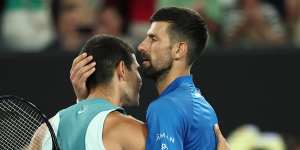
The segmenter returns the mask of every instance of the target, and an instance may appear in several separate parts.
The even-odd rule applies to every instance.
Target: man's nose
[[[143,40],[138,46],[138,51],[141,52],[145,52],[146,51],[145,46],[145,44]]]

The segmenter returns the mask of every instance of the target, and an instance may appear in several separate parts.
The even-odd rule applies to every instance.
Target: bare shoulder
[[[111,118],[116,119],[114,120],[122,124],[123,125],[143,125],[145,124],[141,121],[131,116],[127,115],[125,115],[121,113],[115,111],[115,112],[110,113],[108,117]]]
[[[138,132],[142,133],[146,131],[145,124],[141,121],[137,119],[133,118],[135,117],[125,115],[118,112],[113,112],[109,114],[105,122],[105,126],[109,127],[107,128],[113,129],[121,133],[128,132],[132,133],[134,132]],[[127,130],[124,130],[125,129]]]
[[[119,143],[123,149],[143,149],[145,148],[145,144],[147,132],[146,128],[143,122],[136,119],[130,116],[125,115],[118,112],[111,112],[107,117],[105,121],[104,128],[104,138],[105,146],[107,142],[109,146],[110,140],[116,141],[114,142],[118,141],[118,145]]]

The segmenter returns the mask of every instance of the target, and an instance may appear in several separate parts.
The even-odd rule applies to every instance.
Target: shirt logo
[[[175,142],[175,138],[171,136],[164,132],[156,134],[156,142],[160,141],[161,140],[166,140],[171,143],[174,143]]]
[[[76,113],[81,114],[85,112],[85,108],[83,107],[81,107],[79,111]]]
[[[161,150],[168,150],[168,149],[167,145],[163,143],[162,145],[161,143]]]

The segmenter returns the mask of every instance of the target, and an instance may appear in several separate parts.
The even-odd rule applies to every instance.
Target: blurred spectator
[[[300,47],[300,1],[298,0],[285,0],[286,5],[286,17],[287,27],[291,43],[297,46],[298,47]]]
[[[280,45],[285,44],[286,40],[286,32],[280,20],[278,13],[274,7],[267,3],[263,2],[259,0],[241,0],[237,2],[237,8],[232,10],[228,14],[224,19],[224,34],[225,46],[236,47],[242,47],[249,48],[267,46],[267,47],[272,46],[276,46]]]
[[[118,35],[122,34],[122,26],[123,22],[121,14],[118,11],[116,7],[112,6],[108,6],[102,8],[99,13],[98,20],[96,17],[97,25],[96,32],[98,33],[102,33],[114,35]]]
[[[39,51],[43,49],[47,44],[49,44],[53,37],[53,32],[51,24],[49,2],[49,0],[5,0],[4,12],[3,16],[2,25],[2,37],[7,47],[14,50],[23,51]]]
[[[228,138],[228,141],[231,146],[232,150],[285,150],[286,148],[286,144],[285,146],[284,139],[279,135],[280,134],[268,132],[270,133],[263,133],[259,131],[258,127],[257,127],[253,125],[245,125],[240,127],[231,133]]]
[[[223,12],[221,0],[158,0],[157,4],[157,8],[168,7],[172,6],[181,7],[185,7],[193,9],[199,12],[205,19],[207,23],[209,31],[209,40],[208,47],[215,47],[221,44],[221,34],[222,14]]]
[[[216,47],[220,46],[222,41],[221,32],[222,28],[221,27],[223,23],[223,18],[222,14],[224,13],[223,10],[223,4],[222,6],[221,0],[198,0],[198,1],[192,8],[198,11],[206,20],[208,27],[209,33],[209,37],[208,48]]]
[[[97,8],[101,6],[101,0],[52,0],[52,14],[56,31],[56,39],[48,46],[47,51],[67,51],[69,52],[74,51],[78,51],[83,42],[87,40],[93,34],[95,22],[95,13]]]
[[[103,3],[96,16],[95,34],[103,33],[112,35],[117,36],[124,40],[132,45],[136,45],[137,43],[137,37],[133,36],[128,30],[129,21],[128,6],[127,8],[128,2],[125,0],[120,1],[116,0],[105,0],[107,1]]]
[[[282,18],[284,18],[285,14],[285,1],[287,0],[263,0],[266,1],[274,6],[274,7],[277,11],[281,17]]]
[[[203,0],[157,0],[156,7],[157,8],[159,9],[160,8],[173,6],[178,7],[185,7],[190,8],[197,7],[199,6],[196,6],[198,2],[200,2]]]
[[[149,26],[150,25],[149,20],[153,13],[154,13],[155,9],[156,0],[128,0],[130,24],[129,31],[131,34],[138,38],[137,40],[141,40],[146,36],[146,32]]]

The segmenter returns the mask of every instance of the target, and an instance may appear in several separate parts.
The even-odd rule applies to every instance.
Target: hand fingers
[[[91,74],[95,72],[95,67],[93,67],[91,68],[85,72],[83,74],[80,79],[80,83],[81,83],[85,84],[87,79],[88,79],[88,76],[89,78]]]
[[[87,56],[89,57],[86,57],[82,59],[80,59],[82,60],[76,63],[72,64],[72,67],[70,73],[70,77],[71,79],[75,77],[73,76],[78,76],[77,72],[78,72],[85,66],[93,60],[93,57],[91,56]],[[80,77],[80,74],[79,75]]]
[[[73,60],[70,72],[71,76],[73,71],[74,73],[74,68],[76,65],[77,63],[78,65],[78,61],[79,62],[85,58],[87,57],[87,53],[84,53],[78,56]]]
[[[215,124],[214,126],[214,130],[218,140],[219,142],[221,139],[225,139],[224,138],[222,134],[218,124]]]
[[[80,61],[76,64],[74,65],[73,72],[75,72],[75,73],[80,70],[83,66],[85,66],[90,63],[93,59],[93,56],[89,56],[85,58]]]
[[[229,150],[231,149],[229,144],[228,144],[221,131],[218,124],[215,124],[214,126],[214,130],[217,137],[218,143],[218,148],[216,149],[221,150]]]
[[[78,71],[77,76],[79,77],[81,85],[82,84],[81,80],[82,82],[83,80],[84,84],[87,79],[91,74],[92,73],[96,70],[95,69],[96,62],[93,62],[89,64],[85,66],[84,66]]]
[[[89,64],[85,66],[84,66],[81,68],[76,72],[72,72],[71,75],[71,81],[74,86],[79,88],[86,85],[85,83],[88,77],[95,71],[95,67],[96,63],[94,62],[93,62]]]
[[[74,59],[72,64],[76,64],[82,60],[87,57],[87,53],[84,53],[78,56]]]

